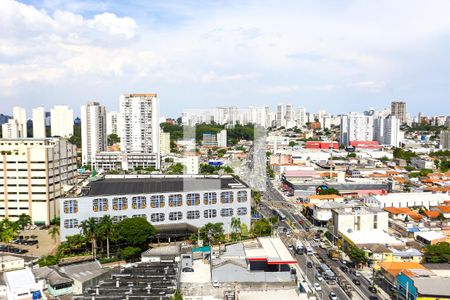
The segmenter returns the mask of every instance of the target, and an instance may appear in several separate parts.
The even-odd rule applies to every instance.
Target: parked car
[[[214,283],[212,284],[214,288],[219,288],[220,286],[219,282],[216,280],[212,282]]]
[[[291,244],[289,244],[288,247],[289,250],[293,251],[294,250],[294,246]]]
[[[349,270],[347,266],[340,266],[340,269],[344,272],[348,272],[348,270]]]
[[[321,282],[323,279],[322,277],[318,272],[315,277],[317,281]]]
[[[190,267],[186,267],[182,269],[182,272],[194,272],[194,269]]]
[[[314,285],[314,289],[317,291],[322,291],[322,289],[319,283],[315,282]]]
[[[355,270],[354,272],[354,276],[359,277],[361,277],[361,273],[360,272]]]
[[[369,291],[373,293],[377,293],[377,289],[373,286],[369,286],[368,289]]]
[[[353,279],[353,282],[354,284],[359,286],[361,283],[359,279]]]
[[[337,300],[338,299],[335,293],[334,292],[330,292],[329,295],[329,299],[332,300]]]
[[[306,265],[307,265],[308,268],[313,268],[313,266],[312,262],[308,261]]]

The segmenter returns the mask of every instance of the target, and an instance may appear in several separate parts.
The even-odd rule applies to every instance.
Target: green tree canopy
[[[199,229],[199,233],[200,237],[203,241],[204,245],[209,245],[210,243],[214,245],[219,243],[220,242],[224,241],[224,234],[223,223],[207,223]]]
[[[256,236],[267,236],[271,234],[272,226],[268,220],[264,218],[253,223],[251,231]]]
[[[118,223],[116,228],[118,239],[124,241],[133,246],[141,247],[141,248],[145,247],[148,242],[156,232],[154,226],[149,223],[146,218],[140,217],[136,218],[128,218],[123,220]]]
[[[449,243],[445,242],[444,242],[439,243],[434,245],[430,245],[425,248],[425,251],[424,258],[427,263],[448,263],[450,260],[450,247]]]

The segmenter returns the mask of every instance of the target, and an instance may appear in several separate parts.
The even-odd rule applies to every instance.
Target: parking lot
[[[18,237],[8,244],[4,244],[0,245],[0,252],[5,252],[17,254],[25,254],[31,256],[39,257],[54,252],[59,244],[59,237],[56,242],[50,237],[47,229],[31,229],[29,230],[25,230],[19,233]]]

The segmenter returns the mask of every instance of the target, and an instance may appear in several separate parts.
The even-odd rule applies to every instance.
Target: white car
[[[361,277],[361,273],[357,271],[354,272],[355,277]]]
[[[330,292],[329,297],[330,300],[337,300],[338,299],[337,296],[334,292]]]
[[[212,282],[214,283],[212,284],[214,288],[219,288],[220,286],[219,282],[216,280]]]
[[[316,276],[315,276],[317,281],[321,282],[323,279],[321,275],[320,274],[316,274]]]
[[[317,291],[322,291],[322,289],[319,283],[315,282],[314,285],[314,289]]]

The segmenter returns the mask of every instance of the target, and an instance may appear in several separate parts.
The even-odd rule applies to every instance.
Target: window
[[[246,202],[247,200],[247,191],[238,191],[237,194],[237,201],[240,202]]]
[[[139,218],[138,217],[142,218],[146,218],[147,217],[146,214],[136,214],[131,217],[135,218]]]
[[[125,197],[116,197],[114,198],[113,199],[113,210],[126,210],[128,205],[127,198]]]
[[[187,219],[191,219],[189,220],[195,219],[199,219],[200,217],[200,211],[198,210],[194,210],[196,211],[187,211]]]
[[[94,212],[103,211],[108,211],[108,199],[106,198],[95,198],[97,199],[93,199],[93,210]]]
[[[76,219],[68,219],[64,220],[64,227],[67,228],[74,228],[78,227],[78,220]]]
[[[233,216],[233,209],[231,208],[224,208],[223,210],[222,208],[220,213],[222,217],[229,217]]]
[[[78,201],[76,200],[67,200],[65,201],[64,202],[64,211],[66,214],[70,214],[77,213],[78,211]]]
[[[215,218],[217,215],[217,210],[215,209],[209,209],[204,211],[204,218]]]
[[[151,215],[151,222],[162,222],[165,220],[165,216],[164,213],[154,213],[152,214]]]
[[[182,195],[180,194],[170,194],[169,197],[169,206],[172,207],[177,207],[182,206]]]
[[[373,229],[377,229],[378,228],[377,223],[377,216],[379,215],[375,214],[374,216]]]
[[[145,209],[147,207],[147,203],[146,198],[145,196],[134,196],[136,197],[132,197],[132,208],[135,209]]]
[[[222,192],[221,195],[221,203],[225,204],[226,203],[233,203],[233,192],[229,191],[227,192]]]
[[[188,206],[198,206],[200,203],[200,194],[196,193],[190,193],[186,195],[186,202]]]
[[[207,192],[209,193],[204,193],[204,204],[206,205],[210,205],[217,204],[217,193],[213,192]]]
[[[239,216],[246,215],[247,213],[247,208],[245,207],[241,207],[237,209],[237,215]]]
[[[116,216],[112,217],[112,223],[115,224],[119,223],[121,221],[127,218],[127,216],[126,215],[122,215],[120,216]]]
[[[181,220],[182,218],[182,212],[170,212],[169,215],[169,219],[170,221],[174,221]]]
[[[164,195],[155,195],[151,196],[151,207],[154,208],[163,208],[165,205],[165,199]]]

